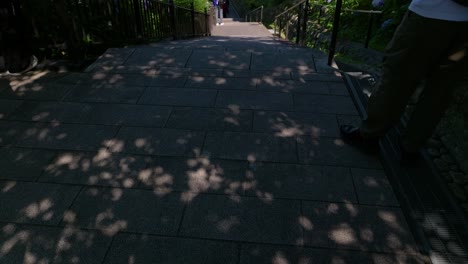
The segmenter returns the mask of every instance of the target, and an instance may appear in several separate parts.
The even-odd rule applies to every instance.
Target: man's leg
[[[7,70],[11,73],[19,73],[31,67],[32,59],[34,58],[31,46],[30,34],[26,20],[23,15],[23,11],[19,0],[12,0],[11,5],[9,19],[9,28],[4,32],[5,46],[5,63]],[[37,65],[37,59],[35,63]]]
[[[426,84],[422,94],[409,120],[404,134],[402,138],[402,143],[405,149],[409,151],[416,151],[420,149],[432,135],[437,125],[451,102],[453,90],[456,85],[468,85],[467,83],[460,83],[461,79],[468,73],[468,35],[465,33],[468,32],[468,23],[460,24],[458,41],[454,41],[454,47],[447,56],[434,71],[430,73],[426,81]]]
[[[448,49],[456,31],[451,28],[450,22],[425,18],[418,15],[412,12],[408,12],[400,25],[394,35],[386,50],[386,54],[381,78],[369,100],[367,112],[369,117],[363,121],[360,129],[361,135],[365,138],[372,138],[381,136],[387,132],[390,128],[398,122],[407,105],[409,99],[419,84],[440,60],[442,56]]]

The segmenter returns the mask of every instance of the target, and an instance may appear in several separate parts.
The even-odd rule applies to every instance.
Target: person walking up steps
[[[409,99],[420,84],[424,83],[424,89],[407,124],[406,128],[400,139],[401,161],[406,164],[417,159],[419,150],[431,136],[449,104],[454,87],[464,78],[468,75],[468,0],[413,0],[406,14],[386,49],[381,77],[374,91],[369,99],[367,110],[368,117],[358,127],[347,125],[340,126],[340,130],[343,140],[363,150],[377,153],[379,139],[399,121],[406,108]]]
[[[223,0],[223,6],[222,4],[223,14],[223,18],[226,18],[229,13],[229,0]]]
[[[15,75],[19,75],[31,70],[38,64],[38,60],[33,54],[30,44],[31,40],[29,39],[30,35],[28,21],[23,14],[22,1],[18,0],[0,0],[0,53],[1,60],[0,71],[0,76]]]

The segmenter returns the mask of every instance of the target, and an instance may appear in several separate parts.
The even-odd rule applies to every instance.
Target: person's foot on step
[[[364,138],[361,133],[360,128],[350,125],[341,125],[340,130],[341,138],[347,143],[351,145],[356,147],[364,152],[371,154],[377,154],[379,150],[379,138]]]
[[[24,69],[20,71],[16,72],[9,72],[8,75],[14,76],[18,76],[34,69],[38,64],[38,60],[36,56],[32,55],[30,58],[30,61],[28,66]]]

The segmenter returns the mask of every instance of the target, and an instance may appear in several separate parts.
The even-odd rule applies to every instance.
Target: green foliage
[[[367,36],[368,28],[370,21],[370,14],[351,11],[354,10],[380,10],[383,14],[374,14],[372,20],[372,27],[370,43],[370,47],[379,50],[383,50],[392,37],[395,30],[402,18],[408,7],[410,0],[385,0],[384,5],[380,7],[373,7],[371,0],[349,0],[343,2],[339,33],[338,37],[339,41],[351,41],[364,43]],[[326,0],[318,0],[313,2],[313,11],[310,15],[311,27],[314,32],[320,31],[320,33],[331,32],[335,8],[335,0],[328,1]],[[314,4],[323,5],[322,9],[321,16],[318,15],[319,6],[314,6]]]
[[[175,5],[187,8],[190,8],[192,1],[194,4],[194,8],[195,10],[200,12],[204,12],[204,9],[208,7],[209,6],[209,2],[205,0],[174,0]]]

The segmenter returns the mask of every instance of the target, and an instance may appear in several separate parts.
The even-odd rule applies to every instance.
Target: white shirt
[[[410,10],[419,15],[424,17],[443,20],[452,21],[468,21],[468,7],[463,6],[451,0],[413,0],[409,7]]]

